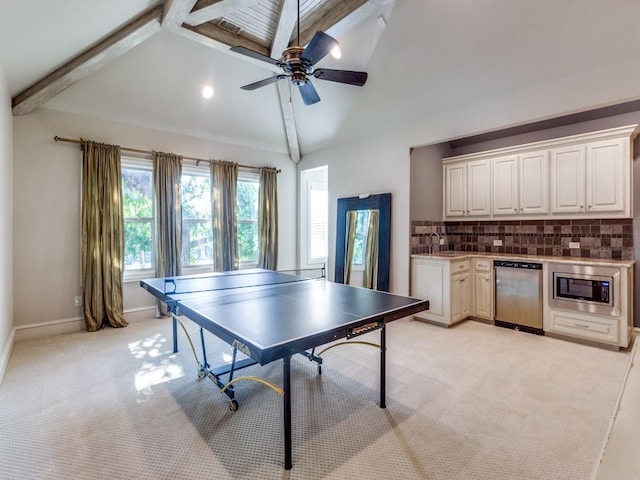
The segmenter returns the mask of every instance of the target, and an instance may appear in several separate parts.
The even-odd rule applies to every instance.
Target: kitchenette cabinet
[[[633,141],[637,133],[637,124],[605,130],[443,159],[443,220],[461,220],[498,218],[503,219],[609,218],[632,218],[631,190]]]
[[[442,258],[415,255],[411,259],[411,295],[417,298],[429,299],[430,305],[429,310],[415,315],[417,319],[448,326],[452,325],[472,316],[476,316],[491,321],[493,286],[491,260],[477,260],[473,262],[469,259]]]
[[[459,252],[444,252],[437,255],[411,255],[411,296],[428,300],[430,304],[429,310],[416,314],[413,318],[448,327],[471,317],[493,323],[495,312],[495,277],[494,260],[507,261],[527,261],[543,265],[541,301],[542,315],[542,331],[546,335],[591,342],[621,348],[627,348],[632,336],[633,312],[633,261],[567,259],[566,257],[507,256],[496,254],[479,254]],[[574,284],[579,288],[582,279],[588,288],[593,279],[584,274],[592,269],[607,288],[607,297],[611,293],[610,312],[595,312],[592,306],[581,305],[581,295],[574,296],[574,305],[554,299],[554,282],[554,271],[573,271],[578,281]],[[607,281],[606,276],[610,276],[611,282]],[[570,281],[566,286],[573,288]],[[585,307],[590,311],[580,311]]]

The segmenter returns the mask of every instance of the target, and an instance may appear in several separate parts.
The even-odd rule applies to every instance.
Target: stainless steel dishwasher
[[[495,261],[494,262],[495,278],[495,325],[524,331],[541,335],[544,335],[542,319],[542,264],[529,262],[505,261]]]

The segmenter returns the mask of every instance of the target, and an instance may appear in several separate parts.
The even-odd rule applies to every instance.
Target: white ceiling
[[[399,0],[385,15],[387,26],[382,30],[374,17],[345,32],[328,31],[342,43],[343,59],[325,58],[320,67],[366,70],[370,76],[363,88],[314,80],[322,102],[305,107],[294,90],[293,103],[302,154],[331,144],[408,126],[477,104],[536,89],[548,90],[548,99],[560,94],[552,89],[562,80],[571,79],[578,88],[588,88],[580,82],[593,71],[612,65],[611,75],[627,75],[620,65],[640,65],[640,2],[636,0]],[[273,72],[241,58],[200,44],[165,29],[45,103],[44,107],[287,153],[287,143],[275,85],[249,92],[238,87],[271,76]],[[13,96],[140,13],[159,2],[149,0],[0,0],[0,61]],[[588,85],[592,92],[593,104],[583,102],[584,109],[640,98],[640,80],[635,91],[610,89],[603,93],[598,84]],[[518,112],[518,118],[530,121],[561,113],[552,101],[534,113]],[[205,83],[212,83],[216,92],[212,100],[204,101],[199,92]],[[478,133],[470,124],[468,134]]]

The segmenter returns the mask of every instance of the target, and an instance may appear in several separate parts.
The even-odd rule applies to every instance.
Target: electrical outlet
[[[439,240],[439,245],[445,245],[445,239],[441,238]]]
[[[78,307],[82,306],[82,297],[80,296],[75,296],[74,303],[75,306]]]
[[[502,246],[502,240],[494,239],[493,242],[493,246]]]
[[[572,249],[579,249],[580,247],[580,242],[569,242],[569,248]]]

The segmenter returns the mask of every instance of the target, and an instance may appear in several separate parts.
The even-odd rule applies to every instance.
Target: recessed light
[[[341,58],[341,51],[338,45],[331,50],[331,53],[334,58],[339,59]]]
[[[213,87],[209,85],[208,85],[204,87],[202,91],[202,95],[205,99],[209,99],[213,97],[214,91]]]

